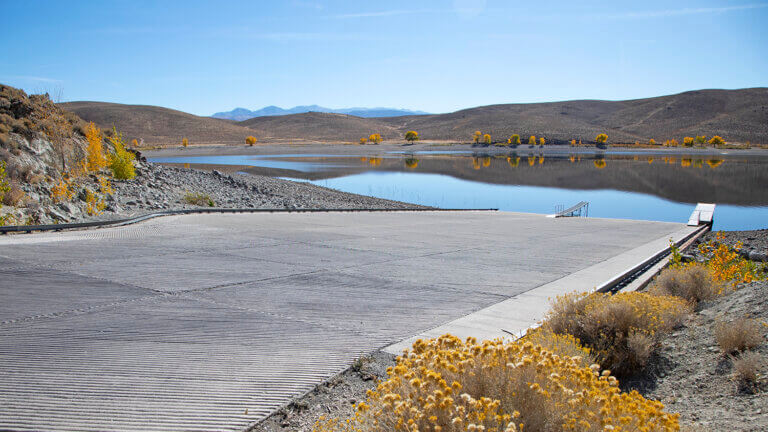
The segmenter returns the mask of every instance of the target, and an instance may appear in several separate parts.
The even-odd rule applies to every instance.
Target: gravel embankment
[[[187,192],[208,194],[215,203],[215,207],[234,208],[290,209],[351,208],[411,209],[427,207],[347,193],[310,184],[263,176],[244,174],[223,174],[217,171],[212,172],[150,164],[146,164],[134,181],[112,182],[116,192],[114,205],[119,213],[132,213],[148,210],[195,208],[183,200]]]
[[[124,181],[110,180],[114,192],[110,195],[100,194],[106,206],[99,215],[87,215],[86,190],[99,190],[96,177],[92,176],[74,190],[74,196],[66,202],[54,203],[47,198],[35,205],[23,209],[17,220],[25,221],[31,216],[38,223],[68,223],[99,220],[110,220],[136,216],[158,211],[203,208],[210,207],[208,197],[215,208],[287,209],[427,209],[428,207],[347,193],[310,184],[257,175],[243,174],[226,174],[216,171],[208,171],[166,166],[141,161],[137,163],[136,178]],[[41,183],[34,185],[25,185],[25,192],[31,197],[49,197],[51,184]],[[200,194],[206,198],[201,205],[189,204],[185,198],[186,194]]]
[[[734,378],[732,358],[721,353],[714,337],[714,328],[717,323],[743,317],[749,317],[768,322],[768,282],[761,281],[748,284],[736,291],[704,304],[701,311],[691,316],[683,326],[662,342],[660,352],[651,367],[653,371],[642,392],[646,397],[659,400],[666,405],[667,410],[681,414],[681,423],[691,425],[692,430],[747,431],[768,431],[768,384],[764,378],[768,368],[766,361],[768,357],[768,341],[754,350],[762,356],[763,361],[761,373],[763,377],[757,388],[751,391],[742,390]]]

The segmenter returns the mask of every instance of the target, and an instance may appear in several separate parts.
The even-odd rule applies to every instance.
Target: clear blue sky
[[[268,105],[291,106],[311,103],[336,108],[355,106],[388,106],[442,112],[486,104],[583,99],[623,99],[654,96],[701,88],[735,88],[768,86],[768,1],[731,0],[709,1],[469,1],[327,1],[315,0],[257,1],[73,1],[0,0],[0,81],[32,92],[61,89],[64,100],[89,100],[158,105],[203,115],[240,106],[253,109]]]

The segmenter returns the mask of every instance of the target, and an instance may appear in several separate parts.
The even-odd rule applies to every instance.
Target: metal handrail
[[[167,216],[212,213],[311,213],[334,212],[389,212],[404,211],[409,212],[432,211],[498,211],[498,208],[475,209],[412,208],[395,209],[375,208],[370,209],[362,208],[298,209],[265,209],[243,208],[207,208],[203,209],[192,209],[170,210],[155,212],[130,218],[117,219],[113,220],[57,224],[0,226],[0,234],[16,233],[23,232],[30,233],[34,231],[57,231],[88,228],[113,227],[128,225],[159,217]]]
[[[561,210],[554,215],[554,217],[564,217],[568,215],[572,215],[579,211],[579,215],[581,215],[580,210],[586,206],[586,211],[588,216],[588,210],[589,202],[585,201],[581,201],[575,205],[565,210]]]

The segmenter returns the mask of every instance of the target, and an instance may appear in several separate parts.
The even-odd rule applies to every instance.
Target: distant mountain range
[[[339,109],[333,109],[315,105],[297,106],[289,109],[285,109],[275,106],[269,106],[256,110],[252,111],[245,108],[236,108],[230,111],[214,113],[211,117],[221,119],[237,121],[242,121],[257,117],[268,116],[276,116],[314,112],[345,114],[365,118],[390,117],[409,115],[414,115],[429,114],[427,112],[392,108],[382,108],[384,107],[370,108],[358,107]]]

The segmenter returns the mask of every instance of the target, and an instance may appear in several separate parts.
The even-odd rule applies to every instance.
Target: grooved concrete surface
[[[0,237],[0,430],[136,431],[199,431],[242,430],[347,366],[355,357],[428,330],[600,262],[618,254],[680,231],[682,224],[600,219],[551,219],[540,215],[494,212],[365,213],[196,215],[161,218],[133,226],[89,231]]]

